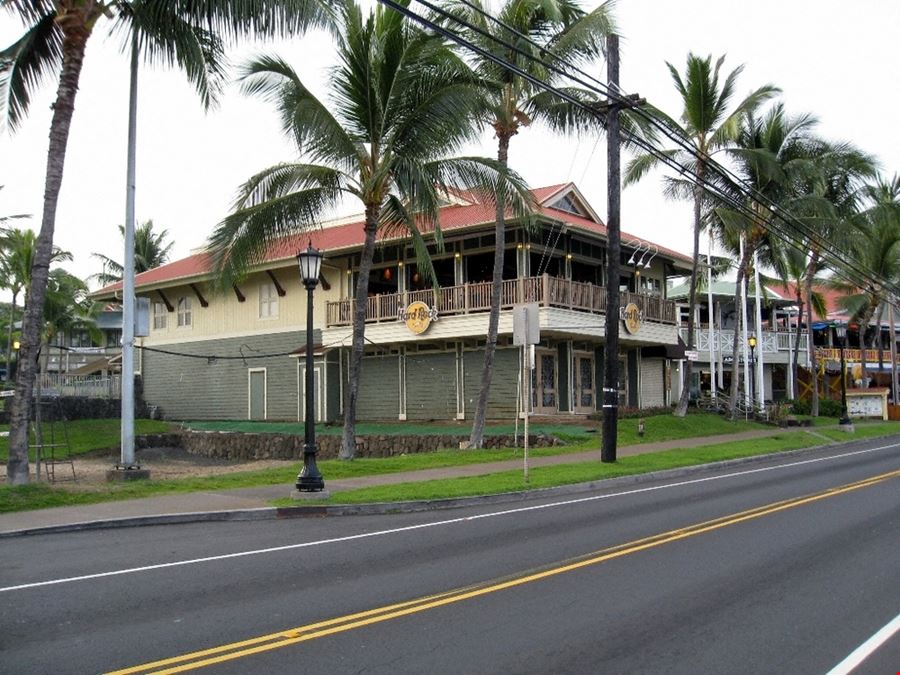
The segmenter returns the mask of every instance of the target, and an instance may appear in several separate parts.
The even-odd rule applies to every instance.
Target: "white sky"
[[[780,87],[789,113],[812,112],[821,120],[819,132],[829,139],[850,141],[879,158],[885,175],[900,171],[900,139],[893,116],[900,102],[897,69],[900,64],[900,3],[882,0],[858,0],[850,4],[833,0],[619,0],[617,13],[622,39],[622,89],[637,93],[675,117],[681,110],[664,61],[669,60],[682,72],[687,53],[726,55],[725,72],[743,63],[746,67],[738,85],[739,97],[767,82]],[[151,219],[171,235],[175,260],[202,245],[216,223],[227,213],[237,186],[257,170],[294,157],[294,147],[281,136],[271,106],[245,97],[231,85],[218,108],[206,114],[180,72],[142,66],[139,85],[137,220]],[[94,251],[122,260],[122,241],[116,226],[124,221],[128,59],[120,52],[118,38],[106,35],[110,24],[100,22],[90,42],[77,99],[56,223],[56,243],[76,256],[65,267],[82,278],[99,271],[99,263],[90,257]],[[535,187],[574,180],[604,219],[606,210],[605,142],[592,139],[568,140],[528,128],[513,139],[509,162]],[[31,212],[33,220],[14,223],[39,227],[51,105],[57,83],[49,81],[33,100],[30,116],[15,135],[0,134],[0,215]],[[663,200],[657,175],[623,192],[622,229],[657,243],[689,254],[691,213],[689,206]],[[319,95],[324,94],[323,78],[332,50],[329,38],[313,35],[287,43],[249,46],[231,55],[236,64],[254,52],[271,51],[287,58]],[[7,46],[20,34],[21,26],[7,13],[0,15],[0,46]],[[495,141],[489,135],[473,153],[495,156]],[[605,65],[599,64],[596,75],[605,79]]]

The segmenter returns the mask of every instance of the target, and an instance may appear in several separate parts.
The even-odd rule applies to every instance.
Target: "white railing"
[[[95,398],[121,398],[121,376],[117,374],[108,377],[98,378],[87,375],[75,375],[43,373],[40,380],[41,395],[50,395]]]
[[[793,349],[796,338],[796,334],[785,332],[763,331],[762,336],[758,338],[756,350],[764,354],[769,353],[788,352]],[[712,346],[717,353],[731,353],[734,336],[734,330],[714,330]],[[707,352],[711,351],[709,329],[695,329],[695,339],[694,343],[696,351]],[[799,351],[801,355],[805,355],[807,350],[808,338],[807,334],[801,334]],[[683,341],[687,344],[687,328],[680,328],[679,333]]]

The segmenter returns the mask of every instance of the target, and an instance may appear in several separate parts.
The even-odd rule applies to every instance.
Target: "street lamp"
[[[839,421],[839,425],[849,425],[851,422],[848,416],[846,394],[846,384],[845,355],[844,351],[847,334],[847,329],[846,325],[837,325],[835,328],[835,333],[838,339],[840,352],[841,408],[841,417]]]
[[[748,344],[750,351],[750,399],[755,409],[755,350],[757,343],[756,335],[750,335],[748,339]]]
[[[302,281],[307,291],[306,365],[305,390],[305,418],[304,466],[297,478],[296,488],[300,491],[320,491],[324,489],[324,479],[316,464],[317,445],[315,439],[315,405],[313,343],[313,293],[318,283],[323,256],[321,252],[313,247],[310,241],[307,249],[298,253],[297,257]]]

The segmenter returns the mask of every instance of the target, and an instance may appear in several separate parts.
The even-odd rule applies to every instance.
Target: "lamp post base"
[[[296,487],[298,491],[304,492],[318,492],[324,490],[325,485],[323,477],[316,464],[316,460],[317,446],[314,444],[304,446],[304,466],[297,478]]]

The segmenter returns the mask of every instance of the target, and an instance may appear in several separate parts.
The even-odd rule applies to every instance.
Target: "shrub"
[[[819,401],[819,410],[820,416],[840,418],[841,412],[842,407],[839,401],[828,399],[823,399]]]

